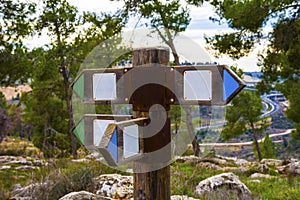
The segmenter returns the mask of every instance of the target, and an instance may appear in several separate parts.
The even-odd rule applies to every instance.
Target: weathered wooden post
[[[153,117],[166,121],[163,128],[159,132],[155,134],[147,132],[143,133],[144,141],[144,149],[145,157],[142,159],[135,162],[134,177],[134,200],[152,200],[156,199],[165,200],[170,199],[170,168],[168,163],[171,157],[171,150],[170,144],[171,140],[170,125],[170,120],[168,116],[164,116],[169,110],[169,90],[162,85],[152,84],[148,84],[141,88],[133,94],[131,101],[133,104],[133,118],[145,117],[149,117],[149,111],[150,107],[156,104],[161,104],[164,108],[164,110],[152,110]],[[144,69],[145,71],[147,67],[160,67],[169,65],[169,50],[165,48],[146,48],[144,49],[138,49],[133,51],[133,67],[139,67]],[[157,166],[161,163],[162,169],[152,169],[153,164]],[[157,151],[160,150],[160,156],[155,155],[155,151]],[[146,90],[148,95],[144,96],[146,92],[139,92],[139,90]],[[150,76],[156,75],[150,72]],[[151,129],[148,131],[156,131]],[[151,137],[147,136],[151,134]]]

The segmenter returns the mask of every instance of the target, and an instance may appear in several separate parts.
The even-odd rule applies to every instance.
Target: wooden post
[[[170,199],[170,171],[169,162],[171,158],[171,148],[170,144],[171,140],[170,124],[170,120],[167,115],[167,119],[162,129],[157,134],[150,137],[146,136],[152,133],[144,133],[144,152],[146,156],[141,160],[136,161],[134,164],[134,200],[166,200]],[[165,111],[169,111],[169,106],[165,102],[168,97],[168,93],[165,87],[154,84],[151,84],[141,87],[139,92],[134,93],[130,100],[133,105],[133,117],[142,117],[149,116],[149,108],[156,103],[162,105],[165,109],[164,114],[161,110],[154,111],[155,117],[164,119]],[[169,66],[169,50],[165,48],[146,48],[133,51],[133,67],[141,67],[145,68],[151,66],[159,67],[161,65],[165,66]],[[151,167],[155,161],[155,166],[163,166],[152,171]],[[158,150],[160,155],[158,156],[153,153]],[[163,146],[165,150],[161,150]],[[159,63],[160,65],[154,65]],[[146,92],[147,96],[144,96]]]

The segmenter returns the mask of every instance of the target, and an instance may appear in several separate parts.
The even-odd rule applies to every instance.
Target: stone
[[[261,183],[261,180],[254,179],[256,180],[250,180],[247,182],[257,183]]]
[[[197,167],[200,168],[205,168],[211,170],[219,170],[223,169],[219,166],[213,163],[207,162],[201,162],[197,164]]]
[[[235,162],[236,165],[242,166],[249,165],[249,162],[247,160],[243,159],[236,159]]]
[[[98,195],[85,191],[80,191],[78,192],[72,192],[60,198],[59,200],[92,200],[90,199],[97,200],[113,200],[110,198],[106,197],[102,197]]]
[[[245,200],[252,199],[252,195],[250,190],[249,190],[245,184],[240,181],[239,177],[232,173],[223,173],[218,175],[217,175],[204,180],[200,182],[197,186],[195,190],[195,194],[198,195],[202,196],[205,198],[216,198],[216,199],[223,196],[224,197],[232,197],[232,195],[237,198],[243,200]]]
[[[71,161],[75,163],[82,163],[87,162],[91,162],[91,160],[86,158],[82,158],[80,159],[72,159]]]
[[[93,183],[94,181],[94,186],[93,193],[106,197],[110,197],[118,199],[126,199],[133,198],[133,177],[131,176],[124,176],[117,174],[104,174],[96,178],[94,178]]]
[[[284,166],[281,166],[277,168],[280,173],[292,175],[300,175],[300,161],[296,160],[292,160],[294,161],[290,161],[292,162]]]
[[[0,170],[9,169],[11,168],[11,166],[5,165],[1,166],[0,165]]]
[[[282,165],[283,164],[283,160],[271,159],[263,159],[259,162],[262,164],[264,164],[270,167],[272,166],[277,167]]]
[[[48,187],[48,184],[46,183],[36,183],[23,187],[22,188],[19,184],[15,185],[11,196],[12,196],[11,200],[12,199],[29,198],[34,199],[42,194],[44,190]]]
[[[270,179],[275,177],[268,174],[255,173],[251,175],[250,178],[256,178],[254,179],[259,178],[261,178]]]
[[[182,195],[173,195],[172,197],[171,195],[171,200],[199,200],[191,197],[189,197],[185,195],[181,196]]]
[[[40,168],[35,166],[30,166],[24,165],[26,166],[19,166],[14,169],[19,170],[32,170]]]
[[[265,164],[261,164],[259,165],[258,165],[256,169],[257,169],[258,172],[263,173],[269,171],[269,166]]]
[[[187,162],[188,163],[198,163],[201,159],[202,158],[192,155],[188,156],[176,156],[175,159],[176,162],[183,163]]]

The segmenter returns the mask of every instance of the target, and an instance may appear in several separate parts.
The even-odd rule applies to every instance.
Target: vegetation
[[[232,101],[232,106],[228,107],[226,111],[226,117],[227,123],[222,131],[221,136],[224,140],[227,140],[240,135],[250,129],[253,135],[253,139],[259,160],[262,160],[263,156],[260,149],[261,149],[258,142],[258,134],[262,134],[263,132],[269,125],[266,118],[261,118],[261,111],[263,107],[261,98],[252,92],[250,91],[243,91],[235,97]]]
[[[265,39],[269,42],[268,46],[260,56],[259,54],[263,75],[263,82],[257,87],[262,91],[266,91],[272,89],[274,85],[276,89],[280,90],[289,101],[290,105],[286,113],[288,118],[293,121],[297,130],[293,134],[293,138],[300,139],[300,119],[298,114],[300,110],[299,101],[300,97],[299,88],[299,67],[300,31],[299,26],[300,22],[300,18],[299,14],[300,4],[298,0],[259,0],[245,1],[223,0],[216,0],[211,2],[215,6],[218,17],[212,20],[221,23],[225,22],[234,30],[230,33],[220,34],[206,40],[212,45],[212,49],[216,50],[217,54],[227,54],[234,58],[239,58],[247,54],[253,50],[254,46]],[[264,27],[271,25],[273,28],[271,32],[265,33]]]

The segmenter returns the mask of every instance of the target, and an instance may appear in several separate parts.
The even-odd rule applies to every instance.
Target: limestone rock
[[[259,178],[264,178],[269,179],[274,177],[268,174],[255,173],[251,175],[250,178],[256,178],[254,179]]]
[[[59,200],[92,200],[90,199],[97,200],[111,200],[111,198],[103,197],[94,194],[86,191],[81,191],[77,192],[72,192],[60,198]]]
[[[133,197],[133,177],[131,176],[122,176],[118,174],[104,174],[94,179],[94,188],[93,192],[98,195],[115,198],[118,199],[128,199]]]
[[[8,165],[2,165],[4,166],[0,166],[0,170],[9,169],[12,167]]]
[[[197,157],[193,155],[189,156],[178,156],[175,158],[176,162],[183,163],[187,162],[188,163],[197,163],[202,159],[199,157]]]
[[[4,164],[9,165],[14,164],[18,164],[30,166],[46,166],[49,164],[46,161],[35,158],[28,157],[12,156],[0,156],[0,164]]]
[[[262,164],[264,164],[271,167],[272,166],[277,167],[282,165],[283,164],[283,160],[271,159],[263,159],[259,162]]]
[[[240,181],[239,177],[232,173],[224,173],[209,178],[202,181],[197,185],[195,192],[196,195],[200,195],[205,197],[212,198],[225,197],[229,197],[233,195],[237,198],[243,200],[245,200],[252,199],[252,195],[250,190],[247,187],[247,186]]]
[[[43,192],[47,189],[48,185],[47,183],[36,183],[23,187],[22,188],[20,184],[16,184],[12,192],[12,199],[24,199],[22,198],[29,199],[35,199],[43,194]]]
[[[236,159],[235,162],[236,165],[243,166],[247,166],[251,163],[247,161],[248,160],[242,159]]]
[[[261,183],[261,180],[254,179],[256,180],[250,180],[247,182],[260,183]]]
[[[292,162],[284,166],[278,167],[278,171],[281,173],[293,175],[300,175],[300,161],[293,161],[295,160],[291,161]]]
[[[173,195],[172,197],[171,195],[171,200],[197,200],[197,199],[190,197],[189,197],[185,195],[181,196],[182,195]]]
[[[257,169],[258,172],[263,173],[269,171],[269,166],[265,164],[261,164],[259,165],[258,165],[256,169]]]
[[[197,167],[200,168],[205,168],[211,170],[219,170],[223,169],[219,166],[213,163],[205,162],[201,162],[197,164]]]
[[[30,166],[24,165],[26,166],[19,166],[14,169],[19,170],[29,170],[38,169],[39,167],[34,166]]]

